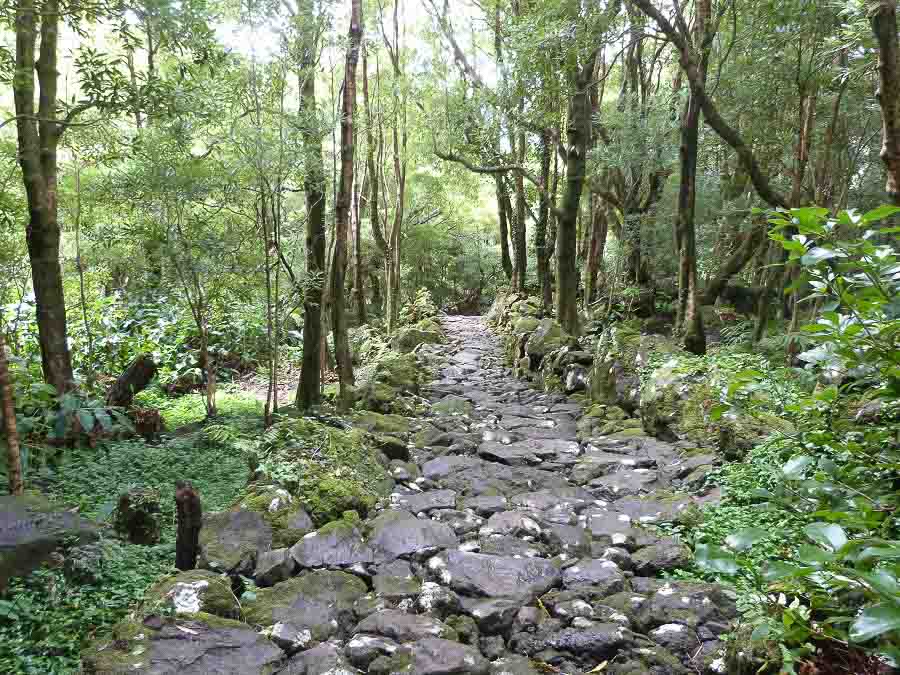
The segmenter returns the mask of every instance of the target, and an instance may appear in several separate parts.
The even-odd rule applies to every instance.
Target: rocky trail
[[[643,436],[623,434],[585,438],[578,430],[582,407],[563,395],[538,392],[514,377],[503,362],[499,342],[480,317],[446,317],[443,325],[451,341],[436,351],[443,356],[438,378],[422,391],[432,402],[431,412],[416,422],[428,438],[391,461],[394,488],[388,506],[364,521],[345,518],[308,533],[291,546],[263,552],[265,537],[249,541],[261,551],[248,573],[260,588],[241,608],[245,624],[197,620],[182,626],[165,626],[150,639],[148,652],[137,659],[148,672],[165,672],[166,663],[184,672],[277,672],[297,675],[417,673],[421,675],[570,673],[667,674],[725,672],[722,640],[737,612],[732,593],[713,584],[662,580],[660,574],[690,564],[691,552],[678,540],[658,535],[643,526],[672,520],[696,498],[678,492],[686,475],[709,458],[684,455],[680,447]],[[175,591],[202,611],[214,613],[210,580],[199,570],[195,581],[184,580]],[[252,518],[235,527],[246,534]]]

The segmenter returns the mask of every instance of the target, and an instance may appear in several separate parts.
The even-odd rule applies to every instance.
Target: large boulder
[[[325,567],[326,568],[344,568],[359,564],[367,564],[373,562],[373,552],[365,542],[355,523],[348,519],[341,519],[327,524],[318,530],[307,534],[290,549],[291,556],[296,562],[300,569]]]
[[[131,673],[150,675],[206,675],[210,673],[239,673],[249,675],[272,675],[280,668],[284,655],[280,648],[245,624],[200,613],[189,618],[165,619],[153,616],[142,622],[127,620],[117,625],[108,638],[96,640],[82,654],[83,671],[88,674]]]
[[[373,550],[376,562],[390,561],[397,558],[418,557],[435,553],[443,549],[457,545],[457,538],[452,528],[446,524],[432,520],[418,518],[405,511],[385,511],[369,524],[369,543]]]
[[[414,351],[420,344],[441,344],[444,340],[444,335],[438,330],[434,330],[424,326],[417,325],[404,327],[399,329],[394,336],[392,342],[393,348],[402,353],[408,353]]]
[[[549,561],[535,558],[521,558],[479,554],[452,550],[435,556],[428,561],[428,568],[431,574],[458,593],[471,596],[504,597],[518,599],[527,604],[561,582],[561,571]]]
[[[36,496],[0,496],[0,589],[4,588],[9,578],[27,574],[47,561],[52,553],[65,542],[83,544],[96,540],[98,536],[98,526],[74,513],[56,509],[44,499]]]
[[[531,362],[531,369],[536,371],[544,356],[570,343],[571,338],[556,321],[547,318],[542,320],[529,337],[525,346],[525,352]]]
[[[368,592],[365,583],[357,577],[344,572],[334,571],[311,571],[272,587],[258,590],[254,599],[243,604],[245,618],[248,623],[269,627],[272,638],[276,643],[288,652],[298,651],[333,637],[345,640],[358,619],[354,611],[354,603]]]
[[[238,619],[240,611],[239,604],[232,590],[230,581],[227,577],[204,570],[191,570],[176,574],[159,582],[147,592],[144,605],[150,613],[189,615],[201,612],[226,618]]]
[[[252,510],[241,508],[205,514],[199,537],[200,549],[199,566],[220,573],[234,575],[253,576],[259,555],[271,549],[272,545],[272,528],[261,514]]]

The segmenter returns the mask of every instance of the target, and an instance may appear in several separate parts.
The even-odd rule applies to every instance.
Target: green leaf
[[[843,257],[843,254],[837,251],[821,247],[815,247],[801,257],[800,261],[803,266],[813,266],[823,261],[838,257]]]
[[[90,433],[93,429],[95,421],[94,415],[88,409],[79,409],[77,412],[77,418],[84,433]]]
[[[708,544],[697,544],[695,551],[695,561],[698,566],[709,571],[730,575],[736,574],[739,568],[732,553],[721,547]]]
[[[782,468],[782,473],[787,480],[801,480],[806,469],[815,461],[814,458],[808,455],[797,455],[789,460]]]
[[[892,546],[885,546],[867,547],[862,550],[858,559],[861,561],[865,561],[871,559],[893,559],[900,558],[900,545],[896,544]]]
[[[806,544],[802,544],[799,548],[797,558],[802,563],[812,565],[821,565],[833,561],[837,558],[834,554],[817,547]]]
[[[750,641],[761,641],[767,639],[771,632],[771,627],[767,624],[758,624],[753,630],[750,636]]]
[[[764,580],[771,582],[790,577],[802,575],[811,570],[810,568],[793,565],[782,561],[772,560],[765,567],[762,573]]]
[[[727,536],[725,540],[726,545],[733,550],[739,552],[749,549],[754,545],[768,536],[768,532],[760,528],[753,527],[749,527],[733,533]]]
[[[881,604],[863,608],[850,627],[849,635],[851,640],[855,642],[864,642],[888,632],[900,629],[900,607],[886,604]]]
[[[807,525],[804,529],[804,533],[813,541],[835,552],[842,548],[848,541],[845,531],[839,525],[832,523],[817,522]]]
[[[900,212],[900,207],[885,205],[881,206],[869,211],[862,216],[860,223],[863,225],[879,221],[896,214]]]

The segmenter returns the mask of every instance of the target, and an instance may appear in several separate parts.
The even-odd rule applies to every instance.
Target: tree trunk
[[[16,419],[13,385],[9,371],[3,330],[0,330],[0,405],[2,405],[2,415],[7,448],[7,471],[9,494],[14,495],[22,495],[24,491],[23,476]]]
[[[302,410],[307,410],[321,403],[322,317],[323,287],[324,282],[326,238],[324,219],[325,209],[325,178],[322,154],[322,140],[314,126],[316,111],[315,82],[318,44],[313,40],[311,44],[303,45],[304,55],[299,83],[301,92],[300,112],[305,122],[302,128],[303,147],[305,155],[305,173],[304,188],[306,196],[307,222],[305,242],[307,275],[311,281],[304,296],[303,351],[300,379],[296,397],[296,406]]]
[[[132,361],[107,392],[105,401],[107,406],[129,408],[133,403],[134,396],[148,386],[157,373],[157,366],[150,354],[141,354]]]
[[[513,287],[515,291],[521,292],[525,291],[527,273],[527,250],[526,217],[526,197],[524,183],[524,178],[521,172],[516,172],[514,179],[515,193],[515,209],[513,233],[514,260],[513,281]],[[524,132],[519,132],[517,146],[518,154],[516,161],[523,166],[526,152]]]
[[[577,252],[577,218],[585,177],[587,141],[589,137],[590,105],[588,88],[594,65],[594,54],[578,69],[571,83],[573,90],[570,100],[567,132],[566,185],[558,220],[556,241],[557,293],[557,318],[563,328],[571,334],[578,334],[578,315],[577,296],[579,275],[575,263]]]
[[[57,215],[57,149],[61,128],[56,119],[57,107],[57,42],[59,11],[58,0],[45,0],[40,10],[40,54],[35,63],[35,44],[37,32],[36,12],[33,0],[20,0],[16,12],[16,72],[12,83],[17,120],[18,153],[29,210],[29,218],[26,236],[36,304],[38,329],[44,379],[61,394],[73,387],[74,376],[67,341],[67,322],[59,253],[60,231]],[[34,110],[35,84],[35,70],[40,84],[38,112]]]
[[[550,251],[547,245],[547,227],[551,207],[549,191],[545,188],[540,197],[539,213],[535,231],[535,241],[538,282],[541,290],[541,307],[543,312],[549,311],[552,305],[552,290],[549,266]],[[541,135],[541,184],[549,189],[551,156],[554,152],[552,130],[546,128]]]
[[[584,307],[586,311],[594,300],[596,295],[599,270],[603,258],[608,230],[608,214],[606,204],[597,196],[591,195],[590,237],[587,254],[587,263],[585,268],[584,293]]]
[[[507,218],[507,205],[509,198],[502,174],[498,173],[494,175],[496,186],[496,192],[500,237],[501,261],[502,267],[507,279],[512,280],[513,274],[513,268],[509,250],[509,230]]]
[[[880,155],[886,169],[886,192],[894,204],[900,205],[900,72],[898,62],[900,55],[896,15],[897,4],[896,0],[877,0],[871,3],[870,16],[872,29],[878,44],[878,60],[879,82],[878,100],[881,108],[882,124],[882,147]]]
[[[341,140],[341,166],[335,213],[335,240],[333,261],[331,267],[331,309],[333,338],[339,378],[341,403],[345,406],[350,405],[351,389],[355,383],[346,323],[344,278],[347,261],[347,245],[351,194],[354,171],[354,119],[356,92],[356,71],[362,35],[361,0],[351,0],[351,10],[348,45],[345,64],[345,74],[342,101]]]

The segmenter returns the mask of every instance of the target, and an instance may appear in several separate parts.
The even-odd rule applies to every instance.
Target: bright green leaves
[[[728,547],[735,551],[740,552],[748,549],[768,536],[768,532],[760,528],[750,527],[735,532],[727,536],[725,542]]]
[[[855,619],[850,628],[850,638],[855,642],[864,642],[892,631],[900,630],[900,605],[879,604],[864,608]]]
[[[833,552],[837,552],[847,544],[848,539],[844,530],[840,526],[833,523],[828,523],[816,522],[809,525],[804,528],[804,533],[812,540]]]
[[[737,563],[733,554],[729,551],[721,547],[710,544],[698,544],[695,549],[695,562],[700,568],[710,572],[731,575],[736,574],[740,568]]]
[[[802,479],[806,471],[816,460],[810,455],[797,455],[787,462],[782,468],[782,473],[785,479],[791,481],[796,481]]]

